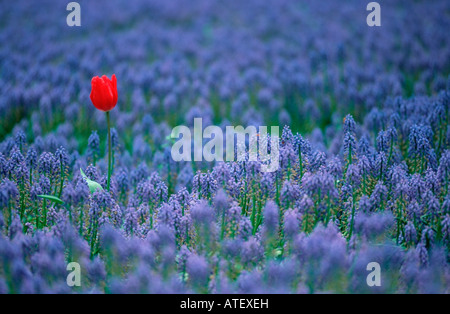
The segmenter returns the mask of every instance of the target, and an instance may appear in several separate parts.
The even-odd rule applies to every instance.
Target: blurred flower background
[[[67,27],[65,1],[17,1],[0,3],[0,293],[320,293],[450,293],[450,198],[448,194],[450,175],[450,130],[448,126],[450,97],[450,3],[445,0],[421,1],[381,1],[382,27],[367,27],[366,1],[229,0],[225,1],[188,0],[81,1],[81,27]],[[262,173],[260,162],[174,162],[171,157],[171,129],[180,123],[192,127],[194,118],[203,118],[203,125],[279,125],[283,130],[280,151],[280,169],[274,173]],[[108,165],[105,115],[92,106],[89,97],[92,76],[117,74],[119,101],[112,113],[113,170],[110,194],[106,190]],[[366,283],[367,263],[376,262],[381,266],[382,286],[370,288]],[[81,287],[68,287],[66,265],[72,261],[82,265]],[[104,189],[91,192],[79,169],[90,179],[100,183]],[[43,194],[61,197],[63,204],[38,197]]]

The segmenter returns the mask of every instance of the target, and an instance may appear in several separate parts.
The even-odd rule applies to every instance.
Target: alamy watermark
[[[75,286],[80,287],[81,285],[81,268],[80,264],[75,262],[70,262],[67,266],[66,270],[70,272],[66,278],[66,282],[69,287],[73,287]]]
[[[245,130],[243,126],[226,126],[225,137],[222,129],[217,126],[208,126],[203,131],[203,123],[202,118],[195,118],[193,130],[186,126],[178,126],[173,129],[171,135],[172,139],[178,139],[172,147],[171,152],[172,159],[175,161],[206,161],[210,162],[215,161],[261,161],[261,172],[273,172],[279,169],[279,126],[272,126],[270,137],[267,126],[248,126]],[[210,140],[203,146],[204,139]],[[247,149],[247,138],[248,140],[248,152]]]
[[[369,287],[380,286],[381,286],[381,268],[379,263],[375,262],[371,262],[367,264],[366,270],[370,272],[366,278],[366,282]]]
[[[366,21],[368,26],[372,27],[375,26],[381,26],[381,7],[379,3],[375,2],[371,2],[367,4],[366,10],[372,12],[368,14]]]
[[[81,8],[79,2],[71,2],[67,4],[66,10],[71,12],[67,15],[66,22],[69,27],[77,26],[81,27]],[[381,5],[377,2],[371,2],[367,4],[366,10],[371,11],[368,15],[366,21],[368,26],[372,27],[375,26],[381,26]]]
[[[77,26],[81,26],[81,8],[79,3],[77,2],[71,2],[67,4],[66,10],[71,12],[67,15],[66,22],[69,27]]]

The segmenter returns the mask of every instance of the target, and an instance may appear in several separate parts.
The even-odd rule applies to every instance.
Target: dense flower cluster
[[[1,3],[0,20],[0,72],[0,293],[206,293],[427,292],[450,293],[450,136],[449,117],[450,95],[450,21],[445,13],[450,10],[449,1],[398,1],[383,4],[382,28],[367,27],[365,5],[362,1],[308,1],[270,0],[226,1],[192,0],[81,1],[82,27],[69,29],[65,24],[65,3],[46,2],[13,1]],[[259,162],[174,162],[170,155],[172,127],[182,124],[192,127],[194,118],[203,117],[203,125],[284,125],[280,141],[280,169],[273,173],[263,173]],[[116,128],[111,130],[112,164],[111,192],[107,192],[108,160],[104,138],[106,118],[89,103],[91,77],[106,70],[120,77],[117,107],[111,112]],[[66,264],[77,261],[82,269],[82,287],[68,287]],[[382,286],[370,287],[366,284],[367,265],[372,261],[381,264]],[[79,169],[89,178],[104,188],[91,191]],[[40,195],[53,195],[65,202],[61,204]]]

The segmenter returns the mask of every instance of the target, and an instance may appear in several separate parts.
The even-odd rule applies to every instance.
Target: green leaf
[[[89,179],[86,174],[85,174],[81,168],[80,167],[80,171],[83,178],[86,182],[87,183],[91,193],[93,193],[98,190],[103,190],[102,186],[98,183],[94,181]]]
[[[282,256],[282,250],[278,249],[276,249],[275,252],[276,257],[278,257]]]
[[[64,202],[59,198],[54,196],[48,195],[37,195],[37,197],[38,197],[49,200],[55,203],[60,204],[64,204]]]

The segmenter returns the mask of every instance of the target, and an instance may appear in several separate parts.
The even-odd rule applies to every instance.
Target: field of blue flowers
[[[358,0],[337,1],[245,0],[189,0],[80,1],[82,27],[67,27],[65,1],[17,1],[0,2],[0,293],[428,293],[450,293],[450,136],[449,117],[450,95],[450,2],[446,0],[414,1],[382,1],[382,27],[367,27],[366,2]],[[280,169],[272,173],[262,172],[260,162],[173,162],[171,131],[177,125],[193,126],[194,118],[202,118],[204,125],[280,126],[282,130],[280,145]],[[110,193],[106,190],[108,165],[106,117],[93,106],[89,97],[92,76],[117,74],[118,104],[112,112],[112,176]],[[368,287],[366,265],[373,261],[381,265],[381,286]],[[67,265],[73,261],[81,266],[81,287],[67,285]],[[104,188],[91,191],[85,178],[100,183]]]

